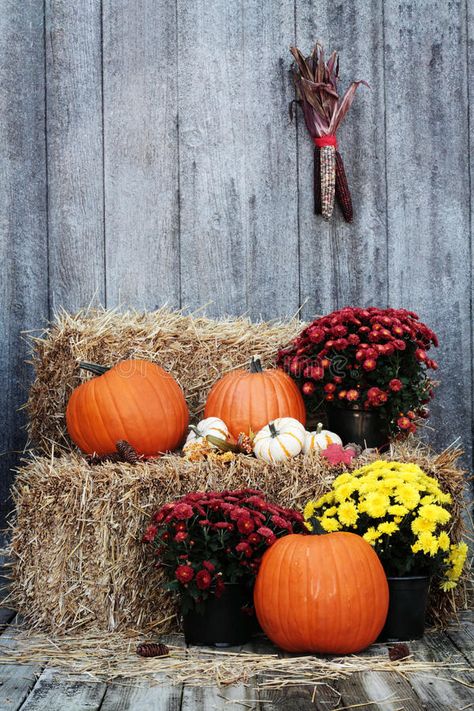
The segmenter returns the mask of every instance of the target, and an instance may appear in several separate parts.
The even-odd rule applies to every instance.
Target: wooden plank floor
[[[410,650],[421,660],[461,662],[467,671],[444,674],[444,678],[454,676],[456,680],[443,678],[438,674],[422,674],[402,676],[396,673],[368,672],[354,675],[331,685],[318,685],[315,689],[306,687],[269,690],[257,690],[255,683],[239,684],[233,686],[200,688],[168,684],[157,686],[147,682],[128,684],[126,679],[108,683],[95,681],[86,676],[71,681],[60,669],[36,664],[26,665],[4,665],[0,667],[0,711],[222,711],[235,708],[244,711],[327,711],[349,709],[374,711],[474,711],[474,611],[462,613],[461,624],[445,632],[430,632],[423,640],[410,643]],[[11,626],[15,621],[14,612],[0,607],[0,645],[14,645],[15,631]],[[241,651],[275,651],[268,640],[248,644]],[[386,648],[375,644],[365,654],[378,654]]]

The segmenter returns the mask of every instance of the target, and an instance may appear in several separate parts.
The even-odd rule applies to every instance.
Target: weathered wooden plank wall
[[[20,331],[42,325],[60,305],[72,310],[93,302],[150,308],[163,304],[195,308],[206,304],[209,315],[238,314],[269,318],[293,315],[301,305],[304,318],[347,304],[410,306],[441,334],[441,386],[434,409],[432,441],[443,447],[461,433],[470,463],[473,425],[473,393],[471,308],[473,295],[471,181],[473,0],[396,0],[337,3],[332,0],[137,0],[24,0],[0,0],[0,134],[2,141],[0,210],[2,270],[0,426],[2,430],[2,498],[6,499],[10,467],[24,440],[17,408],[25,398],[28,376]],[[316,39],[341,51],[343,84],[353,78],[367,78],[372,90],[361,89],[340,136],[356,207],[355,224],[348,226],[338,217],[328,224],[312,214],[312,148],[300,116],[291,124],[287,107],[294,94],[288,73],[291,43],[309,49]]]

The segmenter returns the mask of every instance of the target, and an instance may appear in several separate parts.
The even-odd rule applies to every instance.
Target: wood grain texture
[[[293,3],[288,0],[273,3],[243,2],[231,3],[178,0],[180,192],[182,303],[187,306],[197,306],[212,301],[206,312],[214,315],[248,313],[255,318],[291,315],[298,309],[298,246],[296,200],[296,149],[294,129],[288,125],[287,108],[291,93],[287,72],[287,47],[293,36]]]
[[[121,304],[151,309],[167,303],[172,307],[179,306],[180,296],[178,212],[177,95],[176,74],[176,28],[175,5],[165,0],[103,0],[103,42],[105,201],[107,291],[107,306]]]
[[[421,640],[410,642],[410,649],[417,659],[421,660],[446,662],[447,660],[466,666],[466,671],[461,669],[441,671],[435,675],[419,673],[410,675],[410,683],[427,710],[434,711],[458,711],[472,707],[473,696],[472,691],[474,680],[474,674],[472,669],[468,670],[468,664],[462,653],[458,651],[449,638],[443,632],[435,632],[426,636]]]
[[[4,514],[9,506],[8,491],[12,476],[10,470],[18,461],[17,453],[22,450],[25,442],[23,413],[18,413],[18,408],[25,402],[32,373],[24,361],[27,354],[27,347],[21,336],[21,331],[42,327],[48,316],[48,273],[47,250],[44,98],[44,44],[42,3],[30,0],[19,3],[12,0],[0,0],[0,142],[2,153],[0,165],[0,261],[2,272],[0,284],[0,524],[3,528]]]
[[[247,312],[252,319],[270,319],[294,316],[299,307],[299,251],[297,202],[294,198],[297,181],[296,131],[289,119],[288,106],[293,96],[292,84],[288,71],[288,46],[294,35],[293,0],[278,0],[272,3],[255,1],[242,3],[242,52],[243,74],[242,96],[237,99],[243,115],[242,155],[240,159],[244,164],[244,189],[241,195],[242,215],[242,239],[246,246],[246,279],[244,283]]]
[[[469,456],[471,451],[472,402],[470,397],[472,360],[470,325],[471,314],[470,307],[471,276],[470,267],[470,204],[468,158],[468,122],[466,48],[466,2],[456,1],[435,6],[428,0],[405,2],[389,0],[384,3],[386,122],[388,199],[387,212],[389,233],[389,300],[392,305],[412,308],[438,333],[441,345],[437,358],[441,364],[439,373],[441,384],[433,404],[430,425],[435,430],[430,439],[439,447],[447,446],[460,434]]]
[[[296,38],[298,46],[307,56],[318,40],[323,44],[327,57],[332,50],[340,51],[340,87],[343,92],[352,80],[365,79],[372,88],[359,87],[355,99],[338,132],[339,149],[343,158],[354,205],[354,219],[352,224],[345,223],[338,206],[329,224],[313,212],[313,146],[301,113],[298,109],[298,198],[299,206],[301,302],[306,302],[302,314],[307,319],[346,305],[387,306],[387,269],[384,95],[382,2],[371,0],[363,3],[338,3],[315,0],[296,0]]]
[[[243,86],[242,24],[240,3],[222,3],[217,0],[198,0],[190,4],[187,0],[177,0],[178,43],[179,173],[180,186],[181,266],[181,293],[183,306],[203,305],[212,302],[207,309],[208,314],[245,312],[247,307],[245,284],[246,274],[247,247],[244,236],[243,202],[245,191],[244,139],[245,131],[242,106]]]
[[[474,145],[474,108],[473,104],[474,98],[474,0],[466,0],[467,27],[466,48],[467,76],[467,109],[469,125],[468,144],[469,166],[469,190],[470,244],[471,260],[470,269],[471,291],[470,326],[471,334],[471,373],[470,377],[471,397],[471,422],[467,423],[465,438],[469,438],[474,443],[474,220],[473,216],[474,204],[473,192],[474,180],[474,162],[472,156],[472,152]],[[467,462],[471,470],[474,465],[474,448]],[[474,491],[474,486],[470,491]]]
[[[72,680],[64,675],[62,671],[48,666],[42,673],[25,701],[21,707],[22,711],[98,711],[106,690],[106,684],[93,681],[86,675],[78,676]]]
[[[61,0],[47,0],[45,4],[46,38],[46,76],[48,197],[50,292],[52,309],[61,306],[69,310],[75,310],[94,301],[104,303],[105,292],[103,207],[102,75],[101,22],[101,0],[86,0],[79,4]]]

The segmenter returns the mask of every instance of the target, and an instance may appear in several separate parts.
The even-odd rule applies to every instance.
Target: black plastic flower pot
[[[429,576],[408,576],[404,577],[387,577],[390,597],[388,613],[385,625],[378,641],[403,641],[421,638],[424,633],[426,612],[430,580]]]
[[[192,610],[183,615],[183,629],[186,643],[192,645],[202,645],[223,647],[244,644],[258,631],[258,625],[254,612],[250,613],[248,609],[253,610],[253,604],[251,592],[244,585],[228,583],[221,597],[210,596],[203,604],[204,608],[202,613],[196,610]]]
[[[342,439],[344,444],[353,443],[365,448],[371,448],[384,449],[388,447],[389,441],[389,428],[387,420],[379,412],[371,410],[368,411],[356,409],[342,408],[327,406],[327,412],[328,426],[330,430],[338,434]]]

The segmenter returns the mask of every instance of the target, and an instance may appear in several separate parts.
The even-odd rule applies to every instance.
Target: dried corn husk
[[[320,44],[316,44],[311,54],[306,59],[297,47],[289,48],[295,59],[293,73],[297,96],[297,101],[302,109],[307,129],[313,139],[329,136],[335,137],[337,129],[351,105],[359,84],[369,85],[364,81],[352,82],[342,97],[339,96],[337,85],[339,80],[339,60],[337,52],[333,52],[326,63],[323,49]],[[341,157],[338,157],[335,172],[341,175],[339,185],[337,174],[334,183],[346,222],[352,220],[352,205]],[[331,216],[334,199],[329,194],[331,181],[329,169],[321,165],[321,213],[327,220]],[[314,151],[315,163],[315,213],[319,213],[319,201],[317,195],[317,185],[316,174],[320,172],[317,163],[318,157],[323,160],[322,152]]]

